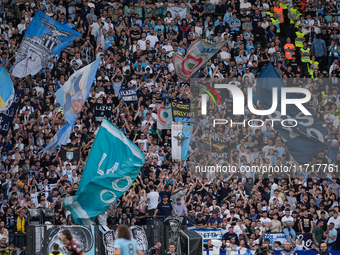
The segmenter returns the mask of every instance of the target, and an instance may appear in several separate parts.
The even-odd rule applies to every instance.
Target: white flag
[[[173,54],[173,61],[175,70],[177,74],[182,80],[187,81],[208,61],[225,45],[226,41],[214,44],[209,43],[203,40],[198,39],[193,42],[190,46],[186,55],[184,58],[178,54]]]

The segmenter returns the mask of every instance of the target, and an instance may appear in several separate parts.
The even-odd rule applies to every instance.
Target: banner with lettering
[[[272,233],[268,234],[266,233],[263,238],[263,239],[268,238],[270,242],[269,245],[274,245],[274,242],[278,241],[282,243],[283,244],[287,241],[286,238],[285,234],[281,233]]]
[[[70,211],[73,222],[80,225],[92,225],[96,217],[110,208],[111,204],[115,203],[132,185],[145,161],[145,157],[138,147],[121,132],[120,129],[104,118],[100,128],[99,129],[87,160],[79,186],[76,195],[63,198],[63,205]]]
[[[203,238],[203,242],[206,243],[209,239],[212,240],[222,240],[221,228],[216,229],[216,230],[212,228],[206,228],[202,229],[193,227],[190,228],[189,226],[188,230],[194,231],[201,235]]]
[[[15,90],[15,91],[12,95],[12,97],[10,101],[9,99],[4,108],[0,108],[0,134],[7,136],[9,130],[12,124],[15,115],[17,110],[20,103],[21,97],[23,93],[23,90]]]
[[[182,103],[172,102],[171,104],[173,120],[174,122],[189,123],[194,123],[195,121],[195,110],[196,104],[194,103]]]
[[[211,154],[213,158],[227,158],[228,154],[228,139],[224,138],[220,139],[221,138],[211,137],[212,152]]]
[[[121,88],[119,94],[121,99],[123,99],[125,103],[135,103],[139,100],[138,99],[135,86],[131,87],[122,89]]]
[[[297,238],[301,240],[302,241],[302,245],[304,249],[310,249],[313,242],[312,236],[313,235],[309,233],[301,234],[303,233],[298,234],[297,232]]]
[[[100,104],[96,103],[95,105],[94,114],[95,120],[95,124],[100,124],[102,121],[104,117],[110,120],[112,115],[112,104]]]

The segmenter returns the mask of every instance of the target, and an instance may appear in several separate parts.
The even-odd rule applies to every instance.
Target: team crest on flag
[[[172,160],[185,160],[189,155],[189,149],[190,139],[192,132],[192,126],[186,124],[176,123],[172,123],[171,127],[172,131],[171,130],[172,140]]]
[[[34,17],[26,31],[22,41],[15,60],[16,60],[13,70],[13,75],[18,78],[22,78],[28,75],[36,75],[42,68],[46,66],[49,60],[57,55],[78,37],[82,35],[81,34],[64,25],[45,14],[40,9]]]
[[[73,150],[72,152],[68,152],[67,151],[66,156],[68,160],[72,160],[73,158]]]

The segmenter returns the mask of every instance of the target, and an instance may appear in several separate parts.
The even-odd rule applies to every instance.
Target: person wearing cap
[[[182,199],[179,197],[176,198],[176,203],[173,207],[173,211],[175,215],[180,217],[185,216],[189,215],[188,214],[186,206],[182,203]]]
[[[158,205],[155,211],[154,212],[153,217],[155,218],[159,212],[160,217],[161,216],[166,216],[164,217],[171,216],[175,216],[175,215],[172,204],[168,201],[168,197],[165,193],[162,197],[162,200]]]
[[[213,210],[212,212],[212,216],[209,219],[207,223],[208,223],[208,227],[211,228],[212,228],[216,229],[221,227],[222,221],[220,217],[218,217],[218,213],[217,210]]]
[[[171,199],[174,205],[177,201],[177,197],[180,197],[182,201],[183,202],[184,202],[183,200],[184,194],[185,196],[188,190],[186,189],[184,189],[184,187],[182,183],[179,183],[176,190],[172,192],[172,195]]]
[[[207,227],[207,223],[205,219],[203,217],[202,213],[199,213],[198,212],[197,217],[194,222],[195,229],[196,228],[205,228]]]

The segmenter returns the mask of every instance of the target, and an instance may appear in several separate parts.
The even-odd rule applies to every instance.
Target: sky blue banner
[[[74,125],[78,116],[82,110],[84,103],[87,98],[93,82],[101,60],[100,58],[83,68],[72,74],[68,81],[56,92],[56,98],[62,107],[65,119],[69,124]]]
[[[308,163],[315,154],[322,150],[328,150],[328,155],[332,160],[336,160],[337,149],[331,147],[331,143],[323,126],[316,116],[313,110],[304,105],[307,110],[313,115],[309,116],[303,114],[300,109],[293,104],[287,104],[286,111],[289,115],[281,115],[281,90],[285,85],[274,68],[272,64],[268,64],[260,73],[257,80],[257,95],[261,105],[262,109],[267,110],[271,108],[272,104],[272,92],[274,87],[278,88],[278,102],[276,112],[267,117],[270,119],[280,119],[280,121],[288,119],[293,119],[297,121],[297,126],[285,128],[279,121],[274,121],[274,129],[279,132],[291,155],[297,162],[303,164]],[[302,94],[292,93],[287,93],[286,99],[297,99],[301,98]],[[285,124],[291,126],[293,123],[286,122]]]
[[[0,68],[0,112],[7,108],[11,103],[12,99],[13,101],[14,93],[14,89],[12,81],[7,71],[3,65]]]
[[[109,209],[110,205],[120,198],[131,186],[138,174],[145,161],[145,157],[138,147],[122,133],[119,129],[104,118],[101,126],[98,132],[85,166],[76,196],[64,198],[64,205],[71,213],[73,221],[77,224],[84,225],[92,224],[97,216]]]
[[[49,60],[57,55],[76,39],[78,37],[82,36],[81,34],[64,25],[45,14],[40,9],[34,16],[33,20],[30,23],[26,31],[15,59],[16,61],[12,72],[14,76],[20,78],[25,77],[28,75],[36,75],[42,68],[46,66]]]
[[[49,154],[50,156],[53,152],[53,151],[61,147],[61,146],[66,144],[73,129],[73,126],[69,124],[66,124],[66,125],[59,129],[59,130],[50,141],[48,145],[45,148],[45,153]],[[44,151],[41,151],[37,154],[39,155]]]
[[[20,103],[21,97],[23,93],[23,90],[17,90],[15,88],[14,92],[11,95],[9,100],[6,100],[6,104],[5,108],[0,108],[0,134],[2,134],[5,136],[7,136],[9,130],[12,124],[15,115],[17,110]],[[2,84],[0,84],[1,88]],[[1,82],[1,77],[0,80]]]
[[[182,150],[181,153],[182,161],[186,160],[190,155],[189,150],[190,141],[191,137],[192,131],[193,126],[187,125],[188,124],[184,124],[182,125],[186,127],[184,128],[182,128],[182,132],[183,136],[190,138],[183,141],[183,145],[181,149]]]

